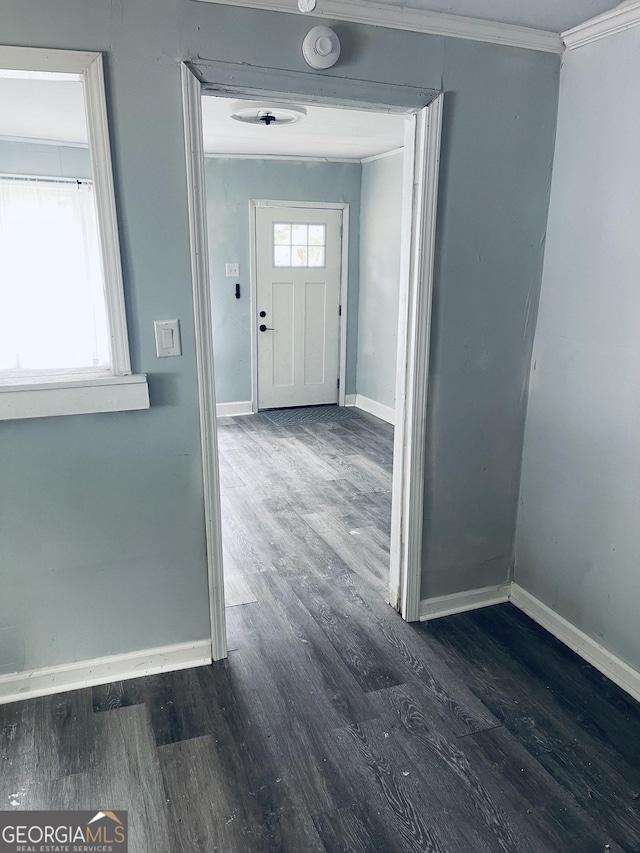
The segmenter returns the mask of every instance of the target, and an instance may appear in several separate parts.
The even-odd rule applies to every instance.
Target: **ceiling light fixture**
[[[298,7],[301,12],[306,13],[310,12],[314,10],[316,6],[316,0],[298,0]]]
[[[246,124],[269,126],[286,126],[303,121],[306,117],[306,109],[301,106],[271,102],[237,101],[230,106],[231,119]]]

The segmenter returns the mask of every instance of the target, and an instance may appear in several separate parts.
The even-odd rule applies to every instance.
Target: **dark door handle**
[[[264,332],[268,330],[275,330],[275,329],[268,327],[264,324],[261,324],[259,327],[260,332]]]

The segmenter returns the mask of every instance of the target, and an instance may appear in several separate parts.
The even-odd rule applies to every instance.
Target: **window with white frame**
[[[146,376],[131,374],[101,55],[96,53],[0,46],[0,139],[12,146],[10,156],[0,163],[0,315],[3,333],[0,337],[0,420],[149,408]]]

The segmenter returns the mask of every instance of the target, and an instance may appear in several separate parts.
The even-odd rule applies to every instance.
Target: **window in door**
[[[325,268],[326,240],[326,225],[322,223],[276,222],[273,226],[273,264],[275,268]]]

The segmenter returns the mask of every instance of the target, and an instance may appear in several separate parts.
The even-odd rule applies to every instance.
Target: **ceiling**
[[[206,154],[242,154],[317,157],[337,159],[360,159],[399,148],[403,145],[404,119],[403,115],[357,110],[348,110],[317,106],[307,106],[307,118],[302,122],[286,126],[258,126],[239,123],[231,118],[232,105],[239,103],[234,99],[206,96],[202,97],[204,149]]]
[[[463,16],[528,27],[559,33],[605,11],[611,10],[619,4],[619,0],[407,0],[376,0],[383,5],[418,8],[422,10]]]

